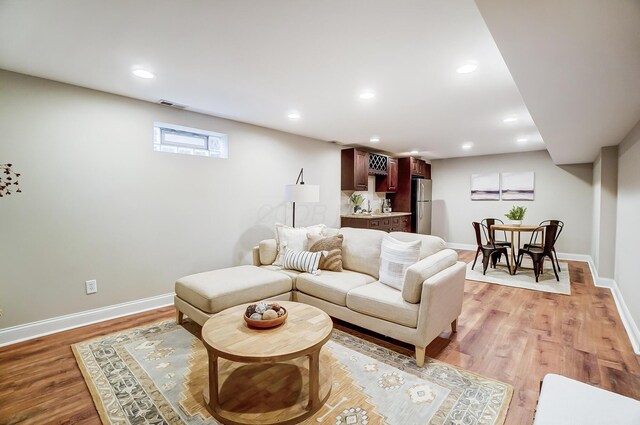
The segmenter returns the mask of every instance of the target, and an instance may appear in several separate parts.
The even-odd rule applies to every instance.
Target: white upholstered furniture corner
[[[536,411],[534,425],[602,425],[606,424],[625,425],[640,425],[640,401],[608,391],[556,374],[548,374],[544,377]]]

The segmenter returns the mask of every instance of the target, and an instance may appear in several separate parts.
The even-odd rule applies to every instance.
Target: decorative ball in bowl
[[[288,314],[285,308],[279,304],[274,302],[273,303],[261,302],[260,303],[252,304],[248,306],[243,317],[248,326],[256,328],[270,328],[278,326],[286,321]]]

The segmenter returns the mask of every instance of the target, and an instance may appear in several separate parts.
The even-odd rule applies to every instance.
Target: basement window
[[[153,151],[200,156],[228,159],[228,140],[226,134],[176,125],[158,122],[154,122],[153,137]]]

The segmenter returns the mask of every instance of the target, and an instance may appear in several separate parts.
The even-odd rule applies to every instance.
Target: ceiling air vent
[[[162,105],[167,106],[173,107],[179,109],[185,109],[188,107],[185,105],[178,104],[168,100],[162,99],[161,99],[157,102]]]

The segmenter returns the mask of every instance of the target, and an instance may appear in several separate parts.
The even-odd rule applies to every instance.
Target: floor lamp
[[[285,197],[288,202],[292,202],[293,216],[292,226],[295,227],[296,202],[301,203],[312,203],[319,202],[319,185],[308,185],[304,183],[303,167],[299,174],[295,184],[285,186]]]

